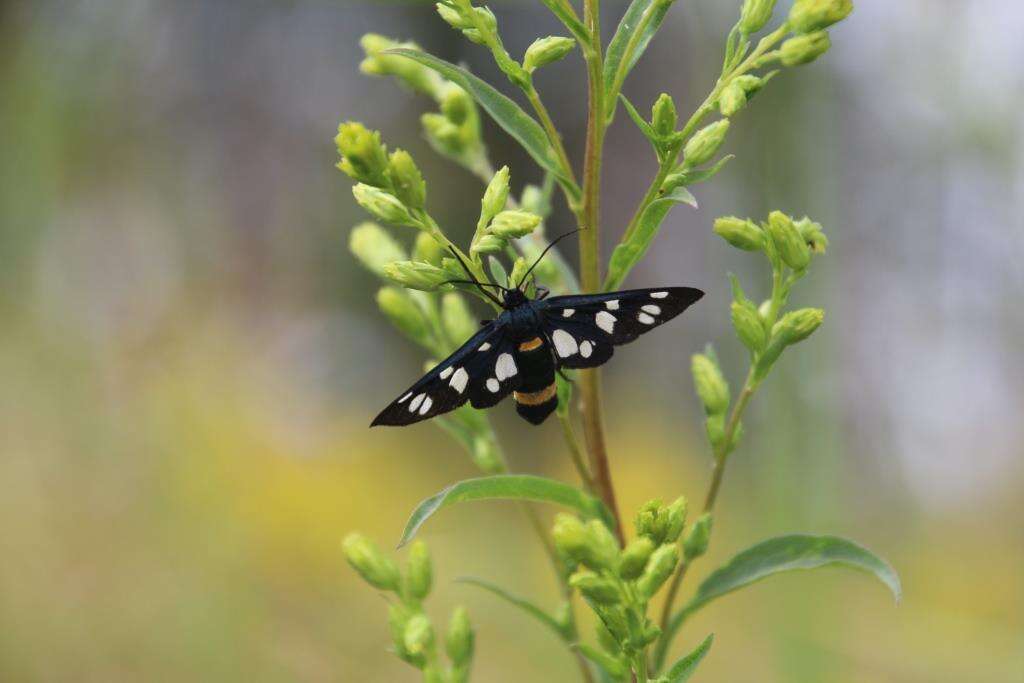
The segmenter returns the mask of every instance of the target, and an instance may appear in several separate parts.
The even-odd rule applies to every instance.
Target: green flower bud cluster
[[[362,535],[354,533],[344,539],[342,546],[345,559],[366,581],[376,588],[393,593],[399,598],[389,606],[388,625],[396,655],[422,672],[423,680],[428,683],[465,683],[468,679],[474,648],[474,634],[465,609],[459,606],[453,612],[445,641],[449,664],[446,668],[439,659],[434,626],[424,611],[422,603],[429,595],[432,585],[432,564],[426,545],[421,541],[414,542],[409,550],[404,576],[394,561],[384,556],[376,546]]]
[[[751,35],[756,33],[762,29],[768,22],[771,18],[775,4],[775,0],[744,0],[741,11],[741,17],[738,25],[741,32],[745,35]]]
[[[520,87],[527,87],[530,82],[531,69],[521,65],[512,58],[504,47],[498,33],[496,17],[488,7],[474,7],[469,0],[442,0],[435,5],[442,19],[472,42],[488,47],[491,51],[498,66],[511,82]],[[531,58],[533,68],[537,67],[560,58],[570,49],[571,45],[567,48],[558,42],[564,39],[553,38],[553,42],[549,42],[536,48]],[[538,64],[537,59],[548,61]]]
[[[774,71],[762,76],[746,74],[733,78],[723,90],[719,96],[717,103],[720,113],[726,117],[732,117],[744,109],[749,101],[778,73]]]
[[[574,39],[558,36],[549,36],[535,40],[526,50],[523,61],[523,67],[528,73],[532,73],[538,68],[562,59],[575,47],[576,43]]]
[[[710,347],[704,354],[694,354],[691,359],[691,369],[696,390],[705,412],[705,427],[710,443],[717,448],[722,442],[725,436],[726,416],[731,400],[729,387],[723,375],[713,351]]]

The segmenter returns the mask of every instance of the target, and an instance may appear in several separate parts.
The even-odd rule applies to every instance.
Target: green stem
[[[571,417],[568,411],[558,410],[557,414],[568,449],[575,468],[583,484],[587,491],[593,493],[595,490],[595,485],[591,474],[584,459],[583,452],[571,421]]]
[[[603,60],[600,47],[599,0],[584,0],[584,21],[593,42],[590,49],[584,51],[588,70],[588,118],[584,162],[582,203],[577,213],[578,224],[581,230],[579,239],[581,286],[584,292],[598,292],[601,285],[599,238],[601,168],[606,120],[604,114]],[[621,542],[624,537],[611,476],[603,426],[600,375],[597,369],[583,370],[580,375],[581,399],[581,410],[590,466],[598,493],[613,515],[616,522],[616,532]]]
[[[522,87],[526,97],[537,114],[550,142],[556,153],[563,173],[570,181],[570,186],[559,182],[571,207],[579,200],[579,190],[571,163],[566,152],[562,139],[538,93],[531,82]]]

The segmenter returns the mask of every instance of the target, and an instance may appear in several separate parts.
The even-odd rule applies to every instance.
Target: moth
[[[540,425],[556,409],[558,401],[555,374],[565,369],[593,368],[604,364],[612,357],[615,346],[625,344],[680,314],[705,294],[691,287],[669,287],[550,297],[547,288],[536,287],[536,298],[529,298],[523,286],[530,273],[557,240],[551,243],[514,287],[506,287],[473,279],[450,282],[475,285],[503,310],[496,319],[482,321],[480,330],[377,415],[370,426],[405,426],[457,409],[468,400],[475,409],[491,408],[512,393],[518,414],[533,425]],[[500,289],[500,297],[485,288]]]

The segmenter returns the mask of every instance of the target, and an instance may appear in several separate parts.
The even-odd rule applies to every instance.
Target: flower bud
[[[507,166],[503,166],[493,176],[486,189],[481,202],[481,222],[486,224],[495,216],[504,210],[509,192],[509,170]]]
[[[742,87],[733,82],[724,89],[719,97],[718,102],[719,110],[723,116],[732,117],[744,108],[747,102],[746,94]]]
[[[362,265],[379,276],[383,276],[384,266],[392,262],[406,259],[407,255],[401,246],[383,229],[374,223],[364,222],[355,227],[350,234],[349,241],[349,249]]]
[[[684,163],[688,168],[698,166],[710,160],[715,154],[725,139],[730,124],[727,118],[704,127],[692,136],[686,144],[684,150]]]
[[[443,326],[448,337],[456,344],[461,344],[470,337],[478,330],[479,326],[473,317],[464,299],[460,294],[452,292],[444,295],[441,301],[441,317]]]
[[[614,569],[617,564],[620,548],[617,540],[613,533],[601,522],[597,520],[590,520],[586,525],[589,541],[589,556],[585,562],[591,569]]]
[[[411,615],[406,624],[403,636],[404,649],[413,656],[424,654],[433,646],[434,638],[433,628],[427,616],[421,613]]]
[[[748,35],[754,34],[761,30],[770,20],[775,4],[775,0],[745,0],[742,7],[739,25],[742,33]]]
[[[575,46],[575,41],[570,38],[558,36],[550,36],[538,39],[531,44],[525,52],[522,66],[527,72],[531,73],[536,69],[559,60],[566,56]]]
[[[779,253],[784,263],[796,271],[803,271],[810,262],[810,250],[791,218],[779,211],[773,211],[769,216],[767,230]]]
[[[458,606],[452,613],[446,640],[446,649],[449,658],[456,667],[467,666],[473,658],[475,636],[465,608]]]
[[[784,339],[788,345],[795,344],[809,337],[823,322],[824,310],[812,308],[804,308],[786,314],[773,328],[773,336],[778,336]]]
[[[785,41],[779,51],[781,63],[788,67],[802,65],[812,62],[827,51],[831,45],[828,33],[822,30],[804,35],[799,35]]]
[[[393,561],[385,557],[375,545],[365,537],[360,534],[352,533],[345,538],[342,546],[344,555],[348,563],[371,585],[382,590],[397,590],[400,582],[400,575],[397,567]]]
[[[824,29],[840,21],[849,15],[853,9],[852,0],[795,0],[789,14],[789,23],[794,32],[800,34],[805,34]]]
[[[705,429],[709,442],[713,447],[717,448],[725,438],[725,414],[708,415],[705,421]]]
[[[429,336],[429,325],[422,311],[405,290],[395,287],[382,287],[377,294],[377,303],[379,308],[392,324],[410,339],[418,343],[425,343]]]
[[[491,234],[507,239],[519,238],[529,234],[542,222],[540,216],[519,210],[506,210],[497,214],[491,222],[489,227]]]
[[[703,404],[706,413],[710,415],[723,414],[728,409],[730,398],[729,388],[716,362],[706,354],[696,354],[692,356],[691,368],[697,393]]]
[[[712,518],[710,513],[705,513],[695,521],[691,527],[683,543],[685,558],[689,561],[697,558],[701,556],[706,552],[709,542],[712,524]]]
[[[733,79],[732,84],[736,85],[743,89],[748,101],[754,97],[775,75],[778,71],[773,71],[762,77],[747,74],[742,75]]]
[[[637,583],[637,588],[641,595],[647,598],[652,597],[672,574],[675,569],[679,559],[678,547],[674,544],[664,544],[653,552],[645,570]]]
[[[748,300],[742,301],[733,301],[731,305],[731,317],[734,328],[740,341],[752,352],[757,353],[761,351],[767,342],[767,335],[761,318],[754,304]]]
[[[450,82],[446,82],[439,100],[441,111],[448,120],[458,126],[463,125],[467,120],[475,115],[475,104],[467,92],[462,87]]]
[[[452,683],[447,681],[443,673],[433,666],[428,665],[423,670],[423,683]]]
[[[446,252],[444,248],[436,239],[426,232],[418,232],[413,249],[413,256],[414,260],[430,263],[439,266]]]
[[[381,189],[362,183],[353,186],[353,195],[360,206],[375,217],[385,222],[401,225],[416,226],[417,224],[406,208],[398,198]]]
[[[796,221],[795,224],[802,237],[809,247],[813,254],[822,254],[826,252],[828,244],[828,239],[822,230],[822,226],[805,216],[800,221]]]
[[[642,574],[654,549],[654,543],[647,536],[640,536],[629,543],[621,554],[619,569],[619,576],[626,580],[634,580]]]
[[[730,216],[715,219],[713,231],[734,247],[749,251],[757,251],[763,248],[763,232],[756,224],[751,221]]]
[[[384,270],[384,276],[394,282],[406,288],[427,291],[433,291],[450,279],[448,272],[441,268],[427,263],[412,261],[398,261],[385,265]]]
[[[394,190],[395,195],[404,205],[417,209],[422,209],[424,205],[426,196],[426,185],[420,172],[410,155],[405,150],[397,149],[390,155],[387,174]]]
[[[445,115],[433,113],[426,113],[421,116],[421,123],[423,127],[425,136],[432,146],[443,154],[457,157],[466,153],[468,146],[463,139],[460,129]]]
[[[401,603],[389,605],[388,612],[388,625],[396,653],[402,660],[419,668],[425,664],[425,658],[422,653],[413,654],[406,650],[404,636],[406,627],[413,613],[410,609]]]
[[[664,543],[673,543],[678,539],[682,532],[685,524],[688,505],[685,497],[681,496],[665,508],[666,521],[664,539]]]
[[[347,122],[340,125],[334,141],[342,158],[337,167],[357,181],[379,187],[385,184],[385,173],[388,163],[385,146],[380,142],[380,132],[367,130],[363,124],[356,122]]]
[[[509,276],[510,286],[514,286],[521,285],[526,272],[530,269],[530,264],[524,257],[520,256],[515,261]]]
[[[472,19],[465,16],[458,8],[439,2],[436,6],[437,11],[441,18],[452,27],[459,30],[462,30],[473,27]]]
[[[360,69],[365,74],[379,76],[392,75],[412,89],[434,97],[444,81],[439,75],[420,63],[402,56],[382,54],[386,50],[397,48],[420,50],[419,46],[412,42],[399,42],[377,34],[370,33],[363,36],[360,43],[367,57],[360,63]]]
[[[652,499],[643,504],[638,511],[634,522],[636,531],[638,535],[650,537],[656,544],[660,544],[664,531],[663,527],[659,527],[659,513],[663,505],[661,499]]]
[[[614,580],[600,576],[592,571],[582,570],[572,575],[569,580],[569,584],[578,590],[588,600],[601,605],[615,605],[621,602],[622,596],[618,585]]]
[[[522,209],[540,215],[547,215],[550,211],[549,201],[540,187],[528,183],[523,189],[519,202]]]
[[[415,541],[410,549],[407,563],[405,584],[407,595],[418,600],[423,600],[429,594],[432,583],[432,564],[426,544],[421,541]]]
[[[498,253],[504,250],[507,244],[506,240],[495,235],[485,234],[480,236],[472,246],[470,250],[472,255],[483,254],[491,254]]]
[[[577,562],[581,562],[587,553],[588,536],[583,523],[575,516],[563,513],[556,516],[552,533],[556,547],[564,555]]]
[[[652,107],[652,127],[659,136],[665,137],[670,135],[675,132],[678,121],[677,111],[672,98],[667,93],[662,93],[658,98]]]

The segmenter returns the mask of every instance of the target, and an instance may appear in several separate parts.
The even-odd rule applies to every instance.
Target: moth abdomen
[[[532,424],[539,425],[556,409],[558,401],[556,384],[553,378],[548,385],[538,391],[530,392],[515,391],[513,394],[518,414]]]

